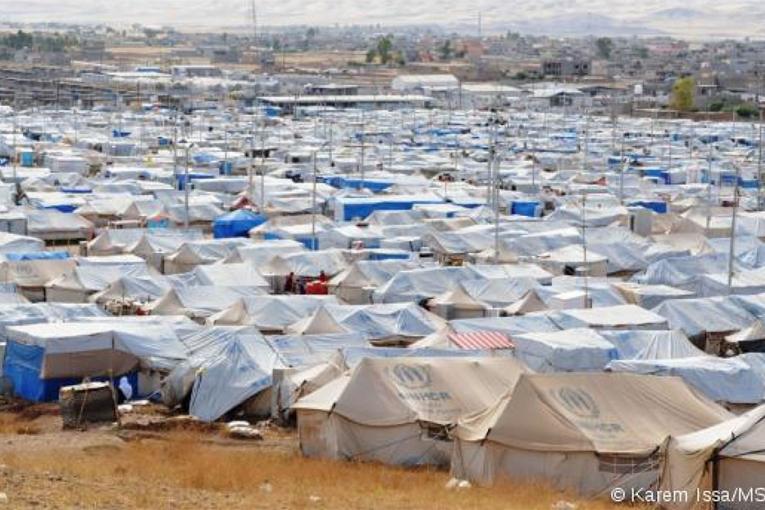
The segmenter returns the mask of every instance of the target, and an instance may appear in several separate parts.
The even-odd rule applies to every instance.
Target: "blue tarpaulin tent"
[[[249,230],[266,222],[267,218],[247,210],[237,210],[219,217],[213,221],[213,233],[215,238],[247,237]]]
[[[60,387],[82,383],[83,378],[79,377],[55,378],[42,378],[41,373],[46,350],[42,346],[24,344],[19,342],[9,341],[7,345],[3,367],[4,376],[13,384],[13,394],[30,401],[37,402],[58,401]],[[126,374],[135,394],[138,393],[137,371]],[[106,380],[107,378],[92,377],[91,380]]]
[[[4,255],[7,261],[12,261],[44,260],[59,260],[68,259],[71,255],[65,251],[43,251],[41,252],[15,253],[8,253]]]
[[[513,201],[511,204],[511,214],[524,216],[531,217],[536,217],[540,215],[537,213],[541,211],[541,203],[537,201]]]

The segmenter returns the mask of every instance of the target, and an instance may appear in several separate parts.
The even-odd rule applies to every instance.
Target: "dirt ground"
[[[465,509],[548,510],[560,500],[575,502],[578,510],[603,510],[615,507],[607,501],[587,501],[540,486],[504,484],[490,489],[475,488],[447,490],[448,473],[434,470],[408,470],[375,464],[314,460],[300,457],[294,432],[263,425],[264,438],[258,441],[229,439],[218,428],[167,419],[162,410],[145,408],[124,417],[122,428],[111,425],[93,426],[83,431],[63,431],[55,404],[28,408],[9,408],[0,414],[0,489],[7,497],[7,502],[0,494],[0,507],[46,509],[224,509],[229,510],[248,509]]]

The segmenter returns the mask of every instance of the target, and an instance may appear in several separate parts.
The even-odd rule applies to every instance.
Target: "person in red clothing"
[[[322,270],[321,272],[320,270],[319,281],[324,284],[327,283],[328,279],[326,273]]]

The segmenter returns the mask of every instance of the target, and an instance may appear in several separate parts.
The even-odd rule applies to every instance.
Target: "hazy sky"
[[[532,31],[536,23],[553,21],[564,30],[571,26],[584,31],[589,27],[594,31],[623,24],[638,30],[643,27],[661,31],[680,32],[689,29],[702,34],[727,32],[756,36],[760,29],[757,21],[765,18],[765,3],[761,0],[451,0],[392,0],[377,2],[364,0],[280,0],[276,1],[256,1],[260,25],[317,24],[321,25],[344,24],[409,24],[432,23],[460,25],[476,24],[478,12],[482,12],[485,28],[498,30],[528,26]],[[98,22],[220,26],[249,24],[250,0],[0,0],[0,19],[22,21]]]

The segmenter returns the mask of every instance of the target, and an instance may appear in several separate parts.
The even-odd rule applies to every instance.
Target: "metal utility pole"
[[[229,144],[228,137],[228,129],[227,120],[224,116],[224,161],[223,166],[224,174],[229,174],[228,161]]]
[[[317,193],[317,152],[314,150],[312,161],[313,165],[312,186],[312,196],[311,219],[311,249],[316,250],[316,215]]]
[[[265,209],[265,131],[263,126],[261,126],[260,135],[261,146],[260,163],[260,171],[261,175],[260,182],[260,190],[261,212]]]
[[[585,113],[585,122],[584,141],[583,146],[582,169],[583,172],[587,171],[588,167],[589,145],[589,120],[590,122],[589,113],[588,109]]]
[[[14,111],[13,116],[12,139],[13,150],[12,151],[12,170],[15,189],[15,204],[19,206],[20,200],[20,184],[17,177],[17,142],[16,138],[18,109],[17,110],[16,97],[14,93]]]
[[[588,281],[589,270],[588,263],[587,243],[586,238],[586,200],[587,196],[585,191],[582,197],[582,238],[583,260],[584,268],[583,266],[584,282],[584,308],[590,308],[589,290]]]
[[[739,184],[740,168],[736,164],[736,172],[735,176],[736,180],[733,193],[733,208],[731,222],[731,230],[729,250],[728,273],[728,278],[727,282],[728,286],[728,294],[733,294],[733,278],[734,268],[735,246],[736,230],[737,214],[739,198]]]
[[[365,134],[366,126],[365,113],[362,108],[362,125],[361,140],[360,163],[360,181],[359,188],[360,190],[364,187],[365,165]]]
[[[494,260],[495,264],[499,264],[499,227],[500,219],[499,200],[500,196],[499,191],[499,174],[500,158],[495,154],[493,158],[494,162],[494,228]]]
[[[627,167],[627,163],[625,159],[625,141],[626,135],[622,132],[620,151],[620,169],[619,192],[619,196],[620,204],[624,206],[624,174]]]
[[[253,185],[253,176],[255,161],[254,162],[255,154],[255,119],[254,114],[251,123],[250,144],[250,159],[248,167],[248,192],[251,202],[254,198]]]
[[[669,130],[668,133],[668,164],[667,171],[671,170],[672,164],[672,148],[673,150],[672,143],[672,134]]]
[[[758,208],[761,212],[765,203],[765,197],[763,197],[763,180],[765,177],[763,174],[763,110],[760,106],[759,117],[758,163],[757,167],[758,183]]]
[[[184,227],[187,231],[189,228],[189,190],[190,186],[189,177],[190,155],[191,143],[187,141],[185,152],[184,186],[184,206],[185,210]]]
[[[174,110],[173,121],[173,175],[177,180],[177,162],[178,154],[177,156],[178,136],[178,116],[177,105]]]

